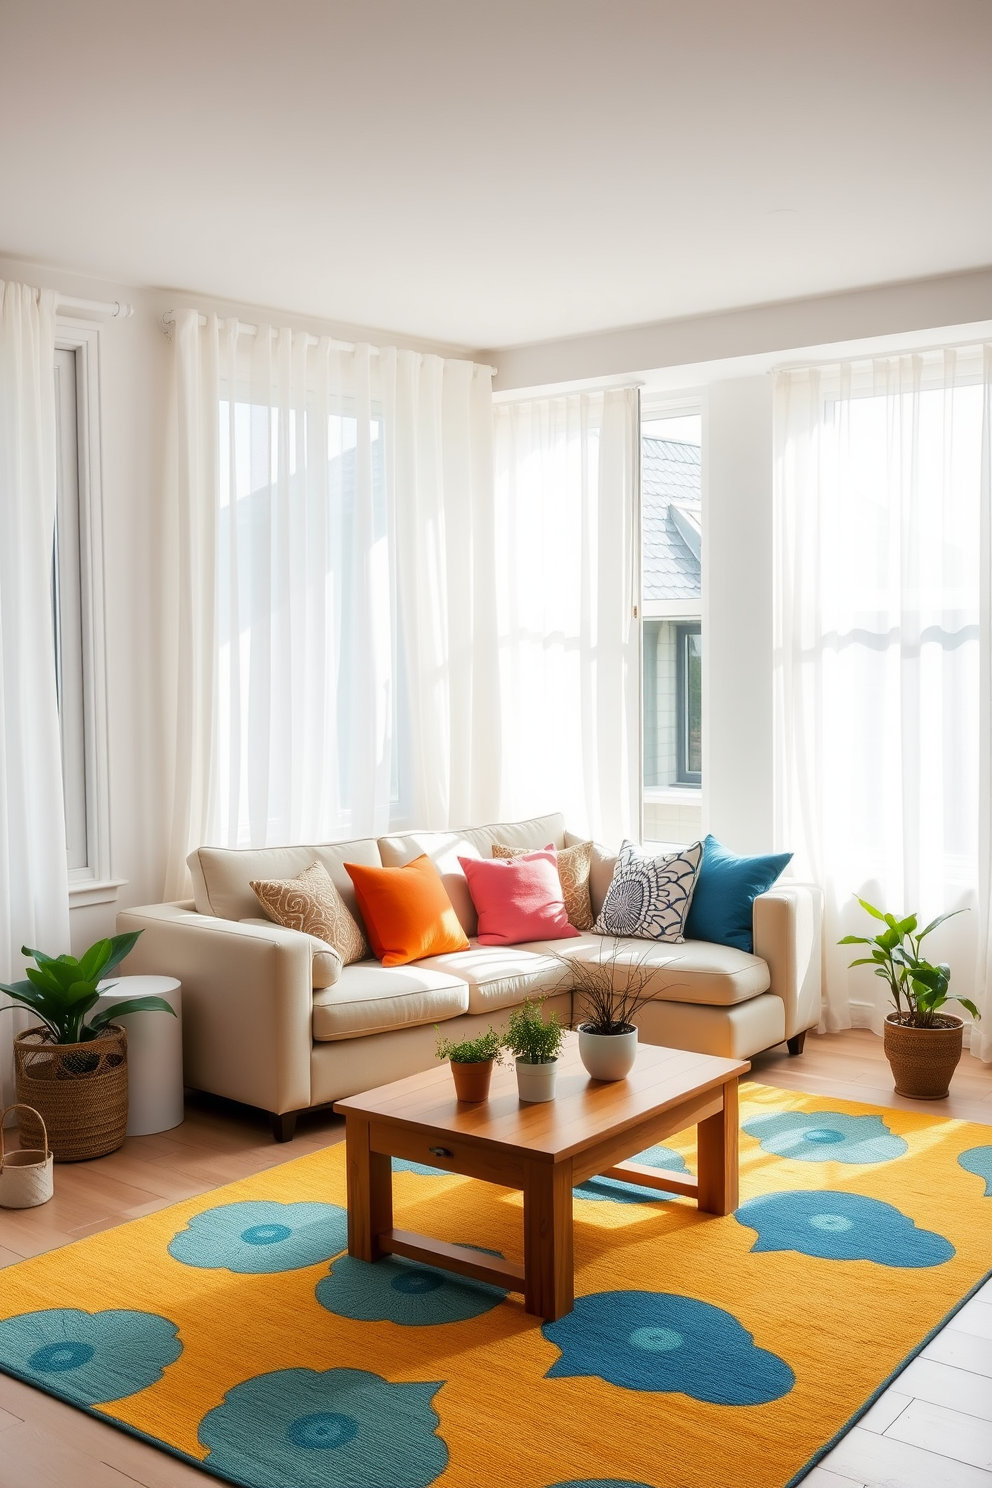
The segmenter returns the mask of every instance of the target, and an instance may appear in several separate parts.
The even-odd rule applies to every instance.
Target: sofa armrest
[[[789,1039],[817,1024],[820,1019],[822,890],[811,884],[786,883],[776,885],[769,891],[755,898],[753,906],[753,930],[754,952],[768,964],[771,981],[769,990],[781,998],[785,1008],[785,1037]]]
[[[308,936],[272,924],[261,928],[191,912],[177,904],[163,904],[123,910],[117,917],[117,933],[144,931],[122,968],[122,973],[172,975],[182,982],[184,1079],[188,1085],[280,1114],[310,1106],[311,1013],[312,1009],[311,952]]]

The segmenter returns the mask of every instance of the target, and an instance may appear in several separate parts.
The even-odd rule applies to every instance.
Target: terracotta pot
[[[488,1097],[494,1060],[490,1059],[485,1061],[463,1062],[451,1061],[451,1068],[457,1099],[463,1102],[484,1102]]]
[[[579,1049],[580,1059],[592,1079],[607,1082],[619,1081],[625,1078],[636,1060],[638,1032],[635,1026],[613,1034],[594,1033],[587,1024],[579,1024]]]
[[[515,1063],[519,1099],[532,1104],[554,1100],[558,1060],[533,1063],[517,1056]]]
[[[947,1096],[951,1078],[961,1057],[963,1041],[963,1020],[952,1015],[941,1015],[942,1026],[931,1028],[916,1028],[897,1021],[900,1015],[893,1013],[886,1017],[883,1036],[884,1050],[893,1074],[896,1093],[913,1098],[937,1100]]]

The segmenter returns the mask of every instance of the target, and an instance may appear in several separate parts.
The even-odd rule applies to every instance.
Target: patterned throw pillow
[[[270,919],[283,926],[313,935],[331,945],[340,955],[344,966],[370,956],[368,944],[361,928],[351,913],[322,863],[316,859],[311,866],[290,880],[252,880],[250,885]]]
[[[557,864],[567,916],[571,925],[580,931],[589,930],[594,925],[590,893],[590,875],[593,845],[591,841],[557,850]],[[492,858],[510,858],[520,856],[533,850],[525,848],[514,848],[496,843],[492,848]]]
[[[702,844],[697,842],[671,855],[656,857],[647,853],[635,843],[625,840],[622,844],[601,912],[593,928],[599,934],[637,937],[672,943],[683,943],[684,930],[703,854]]]

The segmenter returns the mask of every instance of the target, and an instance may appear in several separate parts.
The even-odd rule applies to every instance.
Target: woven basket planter
[[[917,1028],[898,1022],[899,1014],[888,1014],[884,1026],[884,1050],[893,1074],[896,1093],[916,1099],[940,1099],[947,1096],[951,1079],[961,1057],[963,1042],[963,1021],[952,1015],[940,1015],[940,1026],[929,1028]]]
[[[32,1106],[41,1114],[48,1132],[48,1143],[56,1162],[81,1161],[105,1155],[119,1148],[125,1139],[128,1111],[127,1035],[124,1028],[111,1024],[103,1034],[85,1043],[55,1044],[42,1026],[29,1029],[14,1038],[17,1101]]]

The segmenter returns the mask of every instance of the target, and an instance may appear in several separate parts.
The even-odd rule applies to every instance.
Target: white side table
[[[174,1009],[176,1016],[160,1011],[135,1013],[122,1016],[119,1021],[127,1031],[129,1100],[127,1134],[137,1136],[169,1130],[184,1120],[181,1003],[181,982],[171,977],[140,975],[107,978],[113,989],[101,994],[95,1007],[101,1010],[111,1008],[115,1003],[146,996],[160,996]]]

